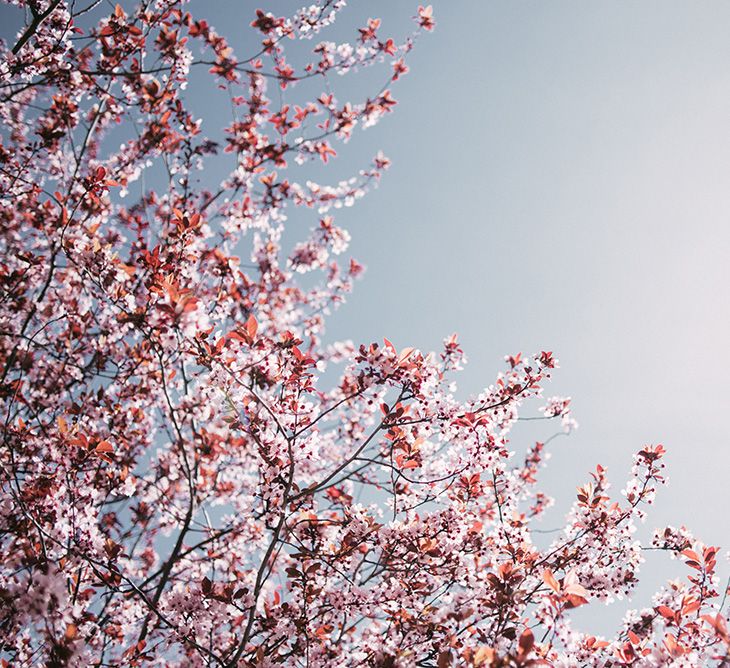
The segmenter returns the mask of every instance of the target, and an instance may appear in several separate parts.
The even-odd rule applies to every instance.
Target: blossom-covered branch
[[[563,433],[576,427],[568,397],[540,398],[557,362],[551,352],[510,356],[494,383],[467,401],[458,398],[454,382],[466,359],[455,335],[437,352],[324,339],[325,317],[343,302],[364,266],[346,255],[350,238],[332,213],[361,199],[390,165],[381,152],[357,174],[333,184],[295,179],[307,163],[329,164],[353,133],[377,123],[395,108],[394,90],[417,38],[435,27],[431,7],[416,7],[412,29],[400,38],[388,36],[377,18],[354,30],[351,43],[322,39],[344,8],[344,0],[321,0],[286,18],[261,9],[252,13],[253,54],[237,54],[224,35],[177,0],[145,0],[138,6],[44,0],[15,0],[5,12],[26,10],[26,23],[0,56],[0,239],[0,394],[3,404],[0,462],[0,659],[3,666],[336,666],[727,665],[729,640],[723,590],[716,575],[717,548],[702,545],[685,528],[659,530],[651,546],[642,546],[633,534],[663,477],[662,446],[641,448],[621,502],[609,497],[606,471],[597,466],[551,545],[534,538],[534,524],[553,501],[537,487],[549,440],[518,451],[509,438],[525,404],[542,404],[541,420],[560,422]],[[668,584],[645,610],[630,613],[621,629],[601,635],[572,629],[571,610],[631,593],[647,547],[672,553],[689,568],[690,578]],[[205,135],[190,92],[212,80],[231,112],[219,135]],[[334,74],[354,77],[364,67],[378,68],[381,82],[357,100],[338,101]],[[292,39],[312,46],[303,64],[287,55]],[[286,221],[295,211],[313,222],[304,236]]]

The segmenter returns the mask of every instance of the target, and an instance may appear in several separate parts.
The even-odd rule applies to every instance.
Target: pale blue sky
[[[412,71],[397,90],[398,112],[352,142],[344,159],[363,158],[376,144],[395,161],[379,190],[339,219],[353,232],[353,253],[367,263],[368,273],[334,323],[333,334],[368,340],[387,336],[398,344],[434,348],[444,335],[457,330],[471,360],[461,384],[472,391],[491,381],[505,353],[555,350],[562,364],[548,393],[572,395],[580,429],[569,438],[556,441],[545,481],[558,500],[556,522],[596,462],[606,465],[619,493],[635,452],[642,444],[662,442],[667,448],[670,486],[660,492],[646,525],[685,524],[708,543],[730,548],[730,486],[730,364],[726,350],[730,337],[730,56],[730,4],[724,2],[622,1],[602,2],[437,2],[433,2],[438,28],[419,44],[410,61]],[[381,15],[394,31],[413,12],[409,2],[354,3],[341,22]],[[648,581],[634,602],[644,606],[653,588],[665,577],[685,576],[682,568],[662,555],[650,554],[644,571]]]
[[[352,252],[368,265],[368,273],[330,328],[332,335],[368,341],[387,336],[399,344],[435,348],[445,334],[458,330],[471,361],[460,384],[472,391],[491,381],[506,353],[546,348],[557,352],[562,366],[548,392],[572,395],[580,430],[554,443],[552,462],[543,477],[558,503],[545,527],[555,526],[596,463],[607,465],[618,495],[630,466],[632,453],[645,443],[665,443],[671,486],[660,491],[646,527],[687,524],[708,543],[730,547],[730,519],[727,515],[730,419],[729,361],[724,349],[730,339],[730,134],[727,129],[730,112],[730,4],[717,2],[510,2],[434,2],[438,28],[419,44],[410,61],[412,71],[395,90],[400,108],[376,128],[356,137],[340,156],[342,175],[355,168],[379,145],[395,162],[378,191],[338,218],[353,234]],[[410,2],[353,3],[341,16],[337,38],[369,16],[383,16],[385,31],[396,31],[413,12]],[[652,591],[667,577],[684,577],[684,570],[661,554],[649,553],[634,605],[647,605]],[[587,618],[605,632],[605,619],[619,620],[623,605]],[[520,449],[533,432],[518,428],[514,445]]]
[[[352,253],[368,265],[368,273],[330,328],[332,335],[368,341],[387,336],[399,344],[432,349],[451,331],[458,331],[471,361],[460,384],[471,391],[491,381],[507,352],[556,350],[562,365],[549,392],[572,395],[580,430],[557,443],[546,478],[557,495],[573,498],[574,487],[598,461],[608,466],[618,492],[630,465],[631,453],[648,441],[667,446],[671,485],[661,492],[648,523],[686,523],[709,543],[730,547],[730,518],[723,512],[729,498],[730,366],[725,348],[730,338],[730,132],[730,4],[719,2],[510,2],[433,2],[438,28],[419,43],[410,61],[411,72],[396,89],[397,112],[344,147],[337,168],[347,175],[380,146],[395,163],[377,191],[337,218],[353,235]],[[370,1],[349,6],[340,17],[335,37],[342,38],[369,16],[383,16],[385,32],[397,32],[414,12],[411,2]],[[357,89],[355,74],[342,88]]]

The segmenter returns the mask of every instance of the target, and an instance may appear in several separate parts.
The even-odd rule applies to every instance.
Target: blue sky
[[[337,218],[353,235],[352,253],[366,264],[369,271],[329,329],[333,336],[368,341],[386,336],[401,346],[437,347],[444,336],[457,330],[470,359],[460,385],[471,392],[492,381],[506,353],[547,349],[556,351],[562,365],[547,393],[572,395],[580,429],[567,439],[557,439],[544,480],[558,504],[543,526],[557,526],[575,491],[598,462],[607,465],[617,496],[626,478],[633,453],[644,444],[662,442],[667,448],[670,485],[660,491],[645,527],[685,524],[707,543],[730,548],[730,519],[727,515],[730,419],[729,361],[725,349],[730,338],[730,132],[730,74],[730,4],[716,2],[433,2],[438,28],[419,43],[410,61],[411,72],[396,89],[398,112],[356,138],[340,152],[338,167],[344,175],[364,162],[380,146],[395,163],[377,191]],[[384,18],[384,31],[397,32],[414,10],[408,2],[351,3],[338,22],[337,39],[372,15]],[[667,577],[684,577],[684,570],[661,554],[649,553],[634,605],[647,605],[652,591]],[[516,448],[522,448],[535,433],[521,426],[514,432]],[[619,620],[623,605],[594,618]],[[354,74],[342,89],[358,90]]]
[[[396,89],[397,112],[376,127],[359,134],[341,151],[336,168],[344,176],[363,164],[381,146],[394,163],[379,189],[337,218],[353,235],[352,253],[368,266],[367,274],[329,329],[332,336],[368,341],[386,336],[401,346],[437,347],[444,336],[457,330],[471,361],[460,384],[471,391],[491,382],[506,353],[555,350],[562,364],[548,393],[572,395],[580,430],[556,443],[546,481],[555,496],[569,498],[597,462],[607,465],[618,494],[631,463],[631,454],[644,444],[662,442],[668,449],[670,486],[661,492],[647,524],[687,524],[708,543],[729,546],[730,520],[726,514],[730,423],[729,363],[725,348],[730,338],[730,188],[730,41],[730,4],[717,2],[438,2],[433,3],[438,26],[419,43],[410,61],[411,72]],[[369,16],[382,16],[385,32],[399,32],[414,12],[410,2],[353,3],[341,15],[333,38],[344,39]],[[344,92],[360,89],[356,73],[341,83]],[[270,3],[277,10],[293,3]]]

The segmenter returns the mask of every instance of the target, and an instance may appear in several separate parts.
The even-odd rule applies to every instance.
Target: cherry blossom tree
[[[690,666],[730,664],[730,637],[723,606],[727,592],[716,573],[717,548],[704,545],[685,529],[663,528],[644,546],[634,533],[663,478],[662,445],[640,448],[621,498],[609,497],[606,471],[599,465],[578,491],[563,528],[544,543],[533,527],[551,501],[537,486],[549,439],[521,450],[508,437],[525,404],[542,406],[542,419],[569,431],[574,425],[567,397],[540,398],[557,362],[551,352],[510,356],[494,383],[466,402],[457,398],[454,382],[466,359],[455,335],[447,338],[441,351],[429,353],[384,343],[332,342],[324,337],[325,317],[343,302],[363,267],[345,256],[350,235],[336,224],[332,211],[352,204],[378,181],[390,162],[380,153],[360,173],[336,184],[294,180],[307,163],[328,163],[353,133],[376,123],[397,105],[392,93],[417,38],[435,27],[431,7],[415,7],[413,33],[391,39],[373,18],[345,44],[324,39],[345,0],[322,0],[286,18],[256,9],[249,25],[258,47],[250,54],[235,53],[226,38],[179,0],[145,0],[137,7],[65,0],[13,0],[3,12],[25,14],[25,24],[0,58],[0,215],[2,226],[0,325],[0,393],[3,399],[0,516],[0,654],[3,666],[538,666]],[[665,550],[688,570],[605,634],[573,629],[571,610],[630,594],[637,582],[644,549]],[[200,82],[212,82],[230,105],[230,120],[219,136],[205,136],[188,98]],[[383,86],[347,103],[335,98],[332,78],[371,66],[380,72]],[[294,213],[313,225],[305,237],[286,223]],[[303,63],[286,55],[301,39],[311,46]],[[213,186],[204,177],[215,163],[228,174]]]

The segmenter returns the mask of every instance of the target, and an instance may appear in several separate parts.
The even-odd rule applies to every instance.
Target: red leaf
[[[258,323],[253,315],[249,315],[248,319],[244,325],[244,329],[250,340],[249,342],[254,342],[258,329]]]
[[[451,665],[452,661],[452,656],[449,650],[444,651],[440,652],[438,657],[437,664],[437,668],[446,668]]]
[[[528,655],[531,651],[534,646],[535,642],[534,635],[530,629],[525,629],[521,635],[519,641],[520,654],[524,655]]]
[[[398,358],[398,366],[403,365],[407,360],[415,351],[415,349],[411,347],[402,350]]]
[[[689,548],[682,551],[681,554],[691,560],[697,562],[701,561],[701,560],[698,554]]]
[[[97,456],[103,460],[110,463],[114,460],[109,456],[113,453],[113,447],[109,442],[104,440],[99,442],[96,446],[94,450]]]
[[[656,608],[656,609],[659,614],[665,618],[669,620],[673,621],[675,617],[675,612],[667,606],[661,605]]]
[[[556,593],[560,593],[560,585],[554,576],[550,569],[545,569],[542,575],[543,581]]]

